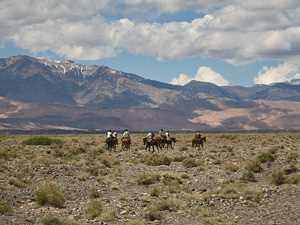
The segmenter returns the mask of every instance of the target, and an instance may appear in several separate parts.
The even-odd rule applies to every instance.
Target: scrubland
[[[153,153],[146,152],[142,139],[147,134],[132,134],[132,145],[130,150],[124,151],[119,144],[115,150],[109,151],[104,144],[105,134],[75,135],[45,135],[45,140],[37,145],[29,139],[37,136],[19,135],[0,135],[0,224],[126,224],[130,225],[157,224],[190,224],[194,225],[207,224],[279,224],[300,225],[300,133],[210,133],[204,134],[207,138],[203,148],[192,149],[191,143],[194,133],[172,133],[171,137],[176,137],[177,142],[170,148]]]

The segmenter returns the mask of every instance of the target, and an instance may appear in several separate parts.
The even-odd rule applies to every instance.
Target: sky
[[[250,87],[257,84],[268,84],[287,81],[300,78],[300,0],[138,0],[0,0],[0,59],[16,55],[30,55],[36,57],[42,57],[53,60],[71,60],[84,65],[104,65],[123,72],[136,74],[145,78],[178,85],[183,85],[193,80],[213,83],[220,86],[238,86]]]

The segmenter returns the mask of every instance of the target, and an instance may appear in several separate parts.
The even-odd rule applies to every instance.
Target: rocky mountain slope
[[[122,72],[103,66],[95,66],[79,65],[72,61],[55,61],[27,56],[15,56],[15,57],[0,59],[0,130],[13,129],[105,129],[120,129],[143,130],[164,128],[176,130],[189,129],[197,129],[208,130],[212,129],[231,130],[270,129],[300,129],[299,119],[300,115],[300,86],[297,80],[287,83],[280,83],[248,87],[232,86],[222,87],[206,82],[192,81],[184,86],[173,85],[143,78],[137,75]]]

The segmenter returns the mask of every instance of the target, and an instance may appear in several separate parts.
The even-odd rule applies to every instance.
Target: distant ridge
[[[300,129],[299,119],[300,105],[300,80],[293,80],[288,82],[269,85],[256,85],[252,87],[230,86],[219,86],[207,82],[193,81],[183,86],[169,84],[143,78],[137,75],[123,72],[104,66],[90,65],[81,65],[69,60],[57,61],[23,55],[0,59],[0,130],[13,129],[29,130],[34,129],[85,129],[122,129],[129,128],[137,131],[141,130],[156,129],[163,127],[174,130],[194,129],[219,130],[294,129]]]

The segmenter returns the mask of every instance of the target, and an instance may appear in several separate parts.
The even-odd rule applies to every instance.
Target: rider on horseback
[[[112,138],[112,131],[110,129],[107,133],[107,140]]]
[[[128,138],[130,142],[131,145],[131,143],[130,135],[128,129],[126,129],[123,134],[122,139]]]
[[[147,136],[147,142],[151,142],[151,139],[152,141],[154,137],[154,133],[151,131],[150,131]]]
[[[163,130],[162,128],[159,132],[159,136],[161,139],[162,140],[166,140],[167,137],[166,136],[163,132]]]
[[[113,138],[117,138],[118,132],[119,131],[115,131],[112,135]]]
[[[200,131],[197,131],[196,135],[195,133],[195,139],[200,139],[201,137]]]
[[[171,139],[169,132],[168,130],[165,134],[166,140],[170,141]]]

